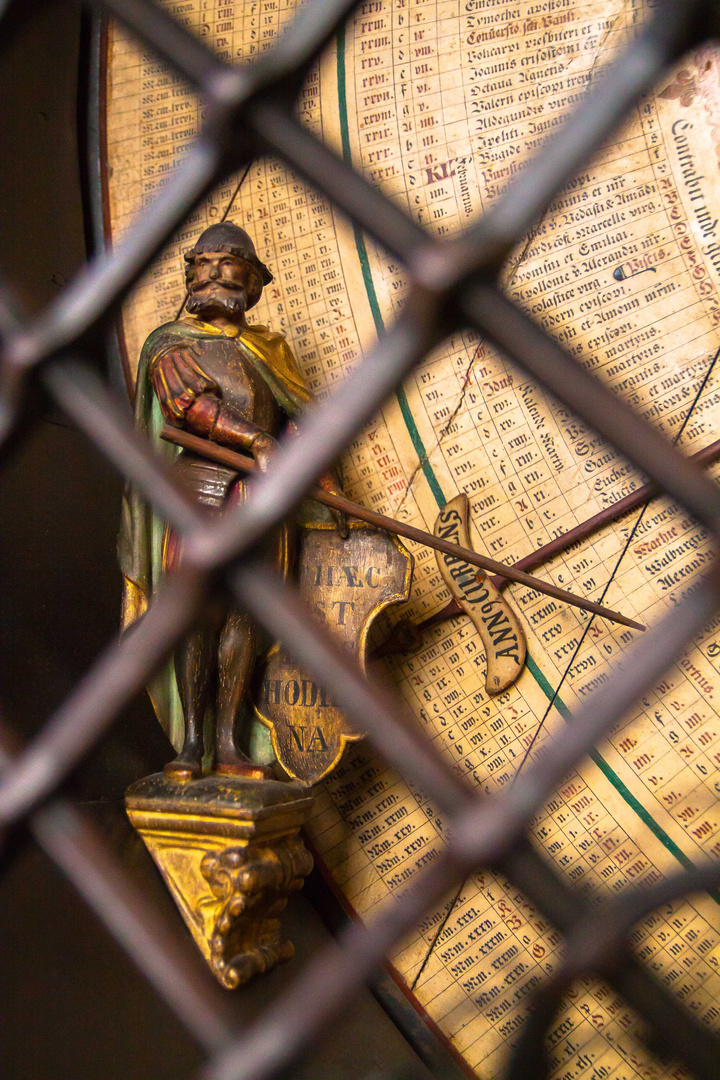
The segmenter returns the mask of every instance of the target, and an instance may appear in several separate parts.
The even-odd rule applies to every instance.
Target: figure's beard
[[[223,286],[203,295],[204,289],[189,296],[186,303],[186,309],[189,314],[206,316],[221,315],[237,318],[243,315],[247,307],[247,294],[243,288],[230,291]]]

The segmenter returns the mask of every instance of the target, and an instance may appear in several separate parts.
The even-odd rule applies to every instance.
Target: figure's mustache
[[[231,292],[244,292],[245,289],[243,285],[233,282],[220,279],[208,279],[201,281],[195,281],[189,285],[189,292],[194,293],[212,286],[216,286],[221,289]]]
[[[186,304],[186,309],[189,314],[211,313],[212,312],[237,316],[244,314],[247,307],[247,294],[243,287],[233,286],[234,290],[228,290],[223,286],[219,293],[207,293],[196,290],[192,291],[188,297]]]

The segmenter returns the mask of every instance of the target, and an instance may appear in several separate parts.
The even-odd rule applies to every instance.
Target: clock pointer
[[[308,494],[315,500],[374,526],[440,551],[495,575],[499,575],[551,596],[563,602],[637,630],[645,630],[644,626],[612,610],[573,594],[549,582],[542,581],[515,567],[511,567],[407,524],[370,510],[344,497],[327,492],[319,488],[313,488]],[[212,460],[238,470],[250,473],[257,471],[253,459],[178,428],[166,424],[160,433],[163,439]]]
[[[564,552],[571,546],[592,535],[604,526],[617,520],[661,494],[654,484],[645,484],[627,496],[525,556],[513,564],[514,568],[526,571],[534,569],[557,554]],[[465,614],[459,603],[453,597],[442,609],[418,624],[404,618],[395,624],[385,640],[371,653],[371,659],[377,659],[398,653],[406,654],[420,647],[423,633],[434,626]],[[708,465],[720,458],[720,439],[690,457],[698,464]],[[499,591],[508,584],[509,578],[498,576],[489,579]]]

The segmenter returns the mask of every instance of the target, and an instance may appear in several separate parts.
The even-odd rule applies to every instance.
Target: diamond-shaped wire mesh
[[[630,658],[537,763],[499,794],[481,798],[464,786],[407,718],[398,699],[365,676],[289,588],[257,560],[256,548],[429,350],[457,329],[474,326],[718,537],[720,533],[720,493],[705,475],[566,353],[503,294],[496,283],[504,258],[567,180],[619,124],[634,102],[685,51],[716,34],[714,5],[700,0],[665,0],[655,5],[651,20],[491,210],[461,237],[438,242],[300,126],[292,111],[306,72],[354,8],[356,0],[312,0],[272,52],[253,68],[229,68],[151,0],[94,0],[92,5],[119,19],[201,92],[208,110],[204,131],[153,205],[144,210],[120,246],[90,262],[43,313],[27,319],[0,289],[0,439],[6,442],[18,423],[27,388],[39,379],[64,410],[185,539],[185,568],[164,586],[135,630],[107,649],[25,751],[17,753],[14,738],[0,722],[0,823],[27,822],[35,838],[57,863],[208,1053],[205,1080],[252,1080],[278,1075],[341,1010],[358,986],[431,904],[470,871],[487,865],[504,873],[567,938],[566,959],[538,997],[509,1065],[513,1078],[548,1075],[541,1041],[572,979],[597,971],[646,1019],[652,1045],[707,1080],[717,1076],[720,1038],[704,1027],[632,956],[623,942],[634,922],[662,902],[720,884],[720,868],[696,870],[620,898],[599,913],[568,888],[529,843],[527,824],[568,772],[656,680],[720,606],[720,565],[639,641]],[[452,840],[409,890],[368,926],[353,925],[341,938],[341,952],[318,956],[248,1030],[236,1031],[220,991],[195,967],[189,944],[175,939],[83,816],[53,793],[186,631],[219,574],[228,590],[283,644],[371,739],[378,750],[450,817]],[[266,153],[280,157],[403,264],[411,285],[400,319],[338,390],[303,421],[298,437],[281,449],[243,507],[218,523],[208,524],[185,498],[153,452],[129,427],[111,392],[81,359],[85,335],[113,314],[119,302],[198,202],[219,180]]]

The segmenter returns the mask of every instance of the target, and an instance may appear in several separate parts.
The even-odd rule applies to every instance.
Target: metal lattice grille
[[[508,253],[567,180],[623,119],[636,99],[685,51],[717,33],[716,8],[705,0],[664,0],[655,4],[651,20],[494,207],[459,238],[437,242],[302,127],[292,112],[305,74],[354,7],[357,0],[312,0],[271,54],[252,68],[228,68],[151,0],[93,0],[93,5],[118,18],[201,92],[209,115],[202,133],[154,204],[143,212],[119,248],[89,263],[40,316],[27,319],[0,290],[0,439],[7,440],[19,419],[26,388],[38,378],[64,410],[185,540],[185,568],[163,587],[136,629],[106,650],[27,749],[18,754],[9,731],[1,726],[0,824],[24,821],[209,1055],[204,1080],[259,1080],[276,1075],[332,1020],[379,961],[453,882],[484,865],[503,872],[567,938],[566,960],[540,994],[513,1055],[511,1077],[546,1076],[541,1039],[572,979],[597,971],[647,1020],[652,1043],[707,1080],[717,1076],[720,1038],[702,1026],[632,957],[623,942],[633,923],[662,902],[720,884],[720,867],[690,871],[590,912],[529,844],[527,825],[564,777],[655,681],[720,607],[720,564],[638,643],[629,659],[537,763],[499,794],[479,798],[461,782],[403,714],[399,701],[363,675],[293,593],[256,557],[257,547],[430,349],[456,330],[473,326],[501,349],[720,539],[720,491],[650,426],[570,357],[502,293],[495,281]],[[343,935],[340,950],[316,958],[249,1029],[237,1031],[219,991],[194,968],[188,942],[176,941],[81,813],[52,794],[186,631],[220,575],[226,588],[282,643],[371,739],[379,752],[440,807],[450,820],[451,842],[405,894],[365,928],[355,924]],[[279,156],[403,264],[411,287],[400,319],[337,391],[305,419],[292,446],[284,445],[244,506],[218,523],[208,524],[175,485],[150,447],[139,440],[106,386],[81,360],[84,335],[108,316],[193,208],[215,184],[262,154]]]

